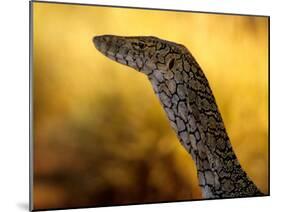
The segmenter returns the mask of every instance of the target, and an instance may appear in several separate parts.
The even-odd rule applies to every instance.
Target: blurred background
[[[158,101],[146,76],[127,67],[108,60],[95,49],[92,43],[92,37],[99,34],[134,35],[151,35],[183,44],[191,51],[201,66],[208,79],[218,104],[234,149],[243,167],[251,178],[263,192],[268,193],[268,19],[263,17],[241,16],[131,9],[45,3],[33,3],[34,43],[33,54],[34,158],[34,209],[78,207],[200,199],[201,193],[198,184],[195,167],[191,158],[180,144],[170,126],[165,114]]]

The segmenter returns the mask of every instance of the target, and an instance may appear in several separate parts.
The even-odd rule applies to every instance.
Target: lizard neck
[[[185,149],[189,152],[196,165],[199,182],[202,192],[203,198],[235,197],[261,195],[262,194],[255,185],[248,177],[242,168],[233,150],[217,105],[208,82],[204,74],[199,66],[191,55],[188,53],[176,60],[175,64],[171,70],[153,70],[153,75],[148,75],[154,90],[158,97],[169,119],[171,125]]]

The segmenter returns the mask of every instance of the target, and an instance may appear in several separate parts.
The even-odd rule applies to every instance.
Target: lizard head
[[[100,36],[96,36],[93,38],[93,42],[96,48],[103,54],[109,58],[117,62],[131,67],[149,76],[154,75],[155,72],[159,75],[164,74],[168,70],[172,70],[176,64],[176,60],[181,58],[182,54],[187,50],[183,45],[175,43],[160,39],[156,37],[148,36],[130,36],[130,37],[110,35],[102,35]]]

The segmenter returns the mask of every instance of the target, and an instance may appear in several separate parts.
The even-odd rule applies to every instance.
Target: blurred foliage
[[[108,60],[95,49],[91,41],[93,36],[101,34],[132,35],[152,35],[186,45],[194,55],[203,69],[211,85],[234,148],[242,165],[253,180],[263,192],[268,192],[268,34],[268,25],[267,18],[257,17],[162,11],[96,7],[92,6],[39,3],[33,3],[34,9],[34,80],[34,208],[55,208],[181,200],[200,199],[201,195],[193,162],[178,141],[151,87],[150,83],[144,75],[126,67]]]

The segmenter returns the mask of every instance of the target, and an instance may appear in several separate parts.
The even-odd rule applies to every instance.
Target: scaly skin
[[[176,133],[181,143],[184,147],[191,155],[196,164],[198,178],[202,192],[203,198],[217,198],[234,197],[257,196],[263,195],[253,182],[249,178],[239,163],[237,158],[233,150],[217,105],[208,82],[201,68],[187,48],[182,45],[171,42],[154,37],[148,36],[126,37],[107,35],[93,37],[94,46],[103,54],[113,60],[120,63],[131,67],[147,75],[170,121],[172,127]]]

